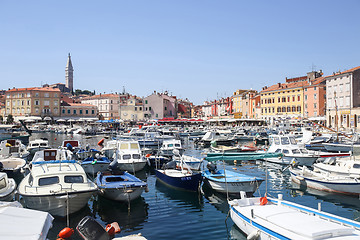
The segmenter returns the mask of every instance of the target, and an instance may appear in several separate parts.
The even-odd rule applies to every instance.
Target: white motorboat
[[[3,172],[0,172],[0,201],[12,201],[14,197],[16,190],[16,184],[14,179],[10,178],[8,178],[7,174]]]
[[[323,162],[316,163],[313,165],[315,173],[316,172],[321,172],[330,175],[335,176],[333,175],[342,176],[350,176],[356,178],[360,178],[360,160],[355,159],[352,157],[348,158],[328,158]]]
[[[110,159],[111,158],[113,158],[115,151],[116,153],[117,147],[117,140],[110,140],[112,141],[107,141],[105,145],[101,150],[101,151],[106,157]]]
[[[0,142],[0,158],[4,158],[13,157],[26,159],[30,154],[28,150],[27,152],[25,145],[18,139],[8,139]]]
[[[18,189],[20,196],[24,199],[24,203],[26,207],[43,211],[46,211],[54,215],[63,217],[67,215],[75,212],[86,206],[91,196],[97,192],[97,186],[87,178],[86,174],[82,167],[71,159],[70,161],[60,161],[51,163],[45,162],[34,162],[31,171],[20,183]]]
[[[189,167],[191,170],[196,171],[200,171],[202,166],[203,160],[192,156],[186,155],[184,155],[180,156],[175,154],[173,157],[173,160],[175,160],[177,167],[177,168],[181,168],[181,161],[185,163],[186,164],[182,167],[186,169]]]
[[[49,141],[46,139],[40,138],[42,139],[37,139],[30,141],[28,147],[27,145],[27,150],[29,151],[31,155],[33,155],[38,151],[51,148],[50,147],[49,145]]]
[[[176,149],[177,150],[178,150],[180,155],[182,155],[185,150],[183,147],[182,149],[181,140],[171,139],[167,140],[164,140],[162,145],[160,148],[160,155],[168,157],[170,157],[174,155],[173,151]]]
[[[6,173],[11,177],[14,177],[22,174],[22,170],[26,167],[26,160],[22,159],[24,158],[14,157],[7,157],[9,158],[0,159],[0,170]]]
[[[304,148],[298,145],[294,137],[290,135],[270,135],[269,140],[270,138],[270,146],[267,152],[270,153],[282,153],[283,155],[282,157],[268,158],[267,159],[268,162],[283,164],[287,165],[295,162],[300,165],[311,166],[320,156],[314,152],[311,152]]]
[[[360,195],[360,180],[356,177],[348,176],[330,175],[328,171],[328,173],[324,173],[310,170],[305,165],[301,168],[290,168],[291,180],[296,183],[302,186],[319,190],[323,191],[353,195]]]
[[[278,199],[273,198],[257,197],[247,198],[243,192],[241,199],[237,199],[229,201],[230,215],[235,224],[248,236],[247,239],[259,239],[263,240],[282,239],[300,239],[304,240],[319,239],[332,239],[353,240],[360,238],[360,226],[359,222],[344,218],[318,210],[314,209],[298,204],[283,200],[280,194]]]
[[[118,168],[122,170],[134,173],[135,172],[142,170],[145,166],[147,162],[145,158],[143,157],[138,141],[132,140],[117,140],[116,144],[117,148],[115,155],[113,158],[117,159],[118,164]]]

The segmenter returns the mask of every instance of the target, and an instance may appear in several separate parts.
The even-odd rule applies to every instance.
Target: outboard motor
[[[216,173],[217,171],[217,165],[209,162],[207,165],[208,170],[212,173]]]
[[[118,164],[117,159],[115,159],[109,164],[108,169],[109,171],[113,171],[117,169],[118,168]]]
[[[164,165],[165,170],[166,169],[176,169],[176,162],[175,161],[171,161],[167,163]]]
[[[68,150],[72,151],[73,150],[73,146],[69,143],[67,143],[66,146]]]
[[[76,228],[77,231],[82,238],[82,239],[87,240],[110,240],[111,238],[104,228],[93,218],[88,216],[86,216],[79,222]]]

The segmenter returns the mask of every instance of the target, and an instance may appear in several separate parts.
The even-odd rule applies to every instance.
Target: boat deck
[[[252,220],[263,227],[287,238],[294,239],[359,239],[360,233],[354,226],[344,226],[348,223],[340,218],[336,219],[331,217],[325,217],[326,213],[322,215],[315,214],[315,212],[307,209],[307,208],[280,205],[270,202],[264,206],[259,204],[258,202],[240,200],[238,205],[233,205],[233,208],[239,213]]]

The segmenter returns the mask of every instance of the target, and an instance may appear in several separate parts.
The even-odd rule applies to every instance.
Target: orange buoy
[[[104,138],[100,140],[97,144],[97,145],[102,146],[104,142]]]
[[[152,155],[149,153],[148,154],[147,153],[145,157],[148,158]]]
[[[260,205],[266,205],[268,201],[266,195],[265,197],[261,197],[260,200]]]
[[[74,232],[74,230],[68,227],[67,227],[63,229],[59,232],[58,236],[61,238],[65,238],[64,239],[71,237]]]
[[[105,228],[105,229],[111,237],[112,236],[116,234],[116,233],[120,233],[121,231],[121,230],[118,223],[116,222],[112,222],[114,223],[108,224]]]
[[[58,138],[53,139],[56,141],[57,139]]]

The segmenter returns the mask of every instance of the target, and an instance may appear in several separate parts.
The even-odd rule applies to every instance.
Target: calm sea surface
[[[103,226],[114,221],[118,222],[122,230],[116,237],[140,233],[148,239],[173,239],[200,239],[247,239],[235,225],[230,218],[227,218],[229,208],[226,202],[226,197],[215,193],[203,186],[201,193],[184,192],[170,188],[158,182],[152,170],[147,169],[136,174],[140,178],[148,183],[149,192],[144,192],[140,198],[130,203],[130,207],[126,204],[105,199],[99,196],[92,197],[85,208],[70,216],[70,227],[75,228],[79,221],[85,216],[91,216],[98,220]],[[360,198],[333,194],[328,194],[318,191],[304,191],[290,181],[289,171],[282,172],[283,166],[266,164],[260,161],[252,163],[239,163],[235,165],[227,164],[226,168],[242,172],[247,174],[266,178],[266,168],[268,182],[263,182],[255,196],[264,195],[267,185],[268,195],[275,197],[281,193],[284,199],[315,208],[321,201],[323,211],[329,212],[340,216],[359,221],[360,217],[359,211],[360,207]],[[89,138],[79,135],[62,135],[51,133],[32,134],[30,140],[42,137],[48,138],[51,146],[58,148],[64,139],[79,139],[84,147],[88,144],[93,148],[97,147],[96,144],[103,136]],[[48,235],[49,239],[55,239],[60,230],[66,227],[66,218],[55,218],[52,229]],[[186,154],[203,158],[204,149],[196,149],[191,141],[185,139]],[[71,239],[81,239],[75,232]]]

